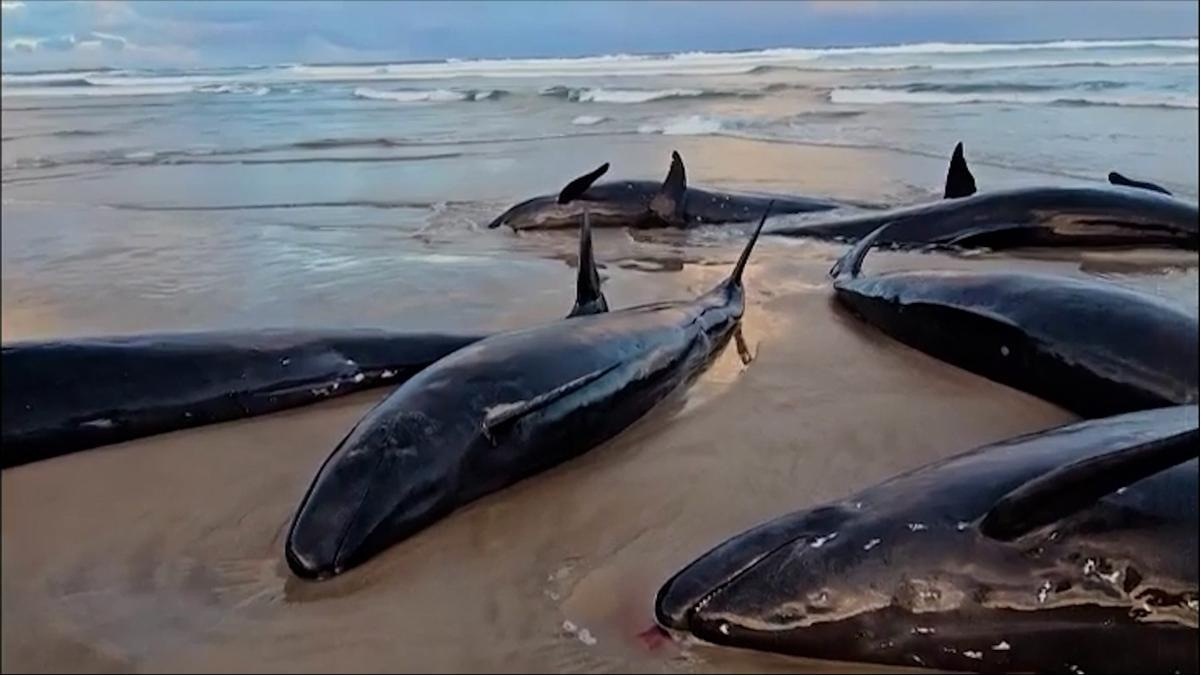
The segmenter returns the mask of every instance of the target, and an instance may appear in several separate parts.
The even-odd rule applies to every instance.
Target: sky
[[[981,1],[910,2],[905,0],[780,2],[404,2],[116,1],[73,2],[36,0],[0,1],[3,71],[109,67],[193,67],[326,62],[372,62],[427,59],[550,56],[882,44],[935,41],[944,42],[1040,41],[1062,39],[1150,37],[1198,37],[1198,4],[1194,2],[1140,0],[1129,2]]]

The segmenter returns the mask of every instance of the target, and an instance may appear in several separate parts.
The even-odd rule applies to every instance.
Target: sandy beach
[[[330,582],[304,583],[289,575],[282,559],[282,533],[315,469],[347,430],[384,392],[373,392],[282,414],[159,436],[3,472],[3,614],[3,646],[5,671],[463,671],[806,671],[832,666],[694,645],[652,635],[651,598],[662,580],[704,549],[737,531],[787,511],[832,499],[928,461],[1004,437],[1068,422],[1073,416],[1036,399],[958,370],[873,333],[834,307],[824,279],[828,258],[770,239],[753,259],[744,332],[756,359],[745,367],[731,349],[695,386],[609,443],[570,463],[474,503],[348,574]],[[609,267],[607,288],[615,305],[696,292],[725,273],[731,258],[716,255],[715,262],[650,274]],[[871,259],[871,267],[1016,267],[1015,261],[885,253]],[[563,290],[517,305],[527,322],[563,312]],[[1087,276],[1080,263],[1030,260],[1024,266]],[[602,237],[598,257],[612,263],[623,244]],[[571,272],[562,266],[554,270],[565,287]]]
[[[1100,49],[1063,46],[959,52],[685,55],[682,74],[644,74],[665,59],[591,59],[496,65],[299,66],[207,72],[68,75],[5,76],[0,331],[4,343],[27,339],[212,329],[376,327],[420,331],[499,331],[561,319],[573,303],[577,240],[575,232],[515,233],[483,227],[502,210],[610,160],[610,179],[661,179],[673,149],[682,152],[691,184],[903,205],[940,198],[950,149],[962,140],[981,191],[1034,185],[1099,183],[1113,168],[1166,185],[1187,201],[1198,201],[1198,45],[1145,43]],[[667,638],[653,628],[652,597],[662,582],[693,558],[734,533],[786,512],[835,499],[915,467],[980,445],[1074,420],[1066,411],[903,347],[835,308],[826,274],[842,245],[765,236],[751,257],[743,334],[756,359],[745,366],[731,346],[705,375],[617,438],[557,468],[487,496],[332,581],[303,583],[287,571],[281,542],[296,506],[324,458],[385,391],[369,392],[279,414],[162,435],[6,470],[0,476],[0,664],[4,672],[789,672],[882,670],[798,660]],[[680,231],[597,230],[594,245],[611,309],[696,295],[728,274],[749,224]],[[1166,298],[1199,316],[1198,252],[1137,252],[968,254],[873,253],[866,270],[937,268],[1038,270],[1111,281]]]

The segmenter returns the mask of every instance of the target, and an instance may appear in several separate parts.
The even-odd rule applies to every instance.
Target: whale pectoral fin
[[[1170,191],[1160,186],[1150,182],[1140,181],[1129,178],[1117,172],[1113,171],[1108,174],[1108,180],[1110,184],[1148,190],[1168,195],[1173,195]]]
[[[884,231],[895,222],[891,221],[880,226],[862,238],[847,252],[838,259],[829,270],[829,277],[833,279],[852,279],[857,277],[860,273],[863,262],[868,252]]]
[[[585,374],[523,401],[497,404],[486,409],[481,424],[483,433],[495,446],[500,435],[520,419],[549,405],[591,384],[618,367],[622,363],[616,362],[608,366]]]
[[[684,225],[685,218],[686,175],[683,161],[677,151],[673,151],[670,169],[662,186],[649,204],[649,210],[659,219],[666,224],[677,226]]]
[[[1000,224],[974,225],[961,232],[952,234],[936,244],[943,247],[970,249],[977,248],[1000,249],[1022,247],[1029,245],[1040,245],[1042,235],[1047,233],[1047,229],[1030,225],[1009,223],[998,223]]]
[[[608,312],[608,305],[601,288],[601,282],[593,254],[589,210],[583,210],[580,238],[576,300],[568,318]]]
[[[582,196],[590,187],[594,182],[608,171],[609,167],[609,163],[604,163],[596,169],[569,182],[561,191],[556,202],[560,204],[566,204]]]
[[[1026,483],[1001,498],[983,517],[980,530],[984,536],[998,540],[1012,540],[1084,508],[1106,495],[1153,475],[1197,457],[1199,453],[1199,432],[1197,428],[1162,439],[1080,460],[1057,468]]]
[[[975,179],[969,169],[964,157],[963,146],[959,141],[954,150],[948,167],[944,195],[945,199],[965,197],[975,194],[977,190]]]

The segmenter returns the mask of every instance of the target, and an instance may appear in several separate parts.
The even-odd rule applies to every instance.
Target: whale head
[[[440,453],[457,444],[449,438],[429,430],[429,423],[415,415],[380,407],[363,420],[336,448],[321,469],[301,503],[288,533],[285,550],[287,564],[297,576],[307,579],[331,578],[375,555],[451,509],[454,476],[439,462],[448,458]]]

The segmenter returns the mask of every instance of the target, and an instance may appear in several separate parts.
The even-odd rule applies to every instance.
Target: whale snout
[[[540,196],[514,205],[507,209],[488,224],[488,229],[495,229],[504,226],[508,226],[516,231],[528,228],[536,227],[547,212],[556,210],[558,206],[553,197],[545,196]]]
[[[358,426],[334,451],[317,476],[297,512],[285,543],[285,559],[293,573],[306,580],[331,578],[366,561],[450,511],[456,492],[459,466],[456,446],[437,436],[419,436],[413,429],[424,426],[421,414],[404,413],[383,421],[372,418]]]
[[[341,573],[346,567],[344,554],[353,552],[356,546],[351,534],[371,484],[371,478],[366,475],[356,476],[338,467],[347,465],[343,460],[332,460],[318,477],[298,510],[286,540],[285,557],[290,570],[300,578],[312,580],[326,579]]]
[[[333,577],[382,549],[374,545],[374,536],[396,511],[400,490],[395,467],[396,453],[374,437],[358,440],[354,431],[330,456],[301,503],[287,537],[285,548],[286,562],[294,574],[305,579],[324,579]]]
[[[286,562],[289,568],[297,577],[308,580],[322,580],[330,578],[342,572],[342,568],[337,564],[337,546],[332,553],[329,548],[324,550],[320,545],[306,545],[304,540],[300,541],[290,540],[285,549]]]

